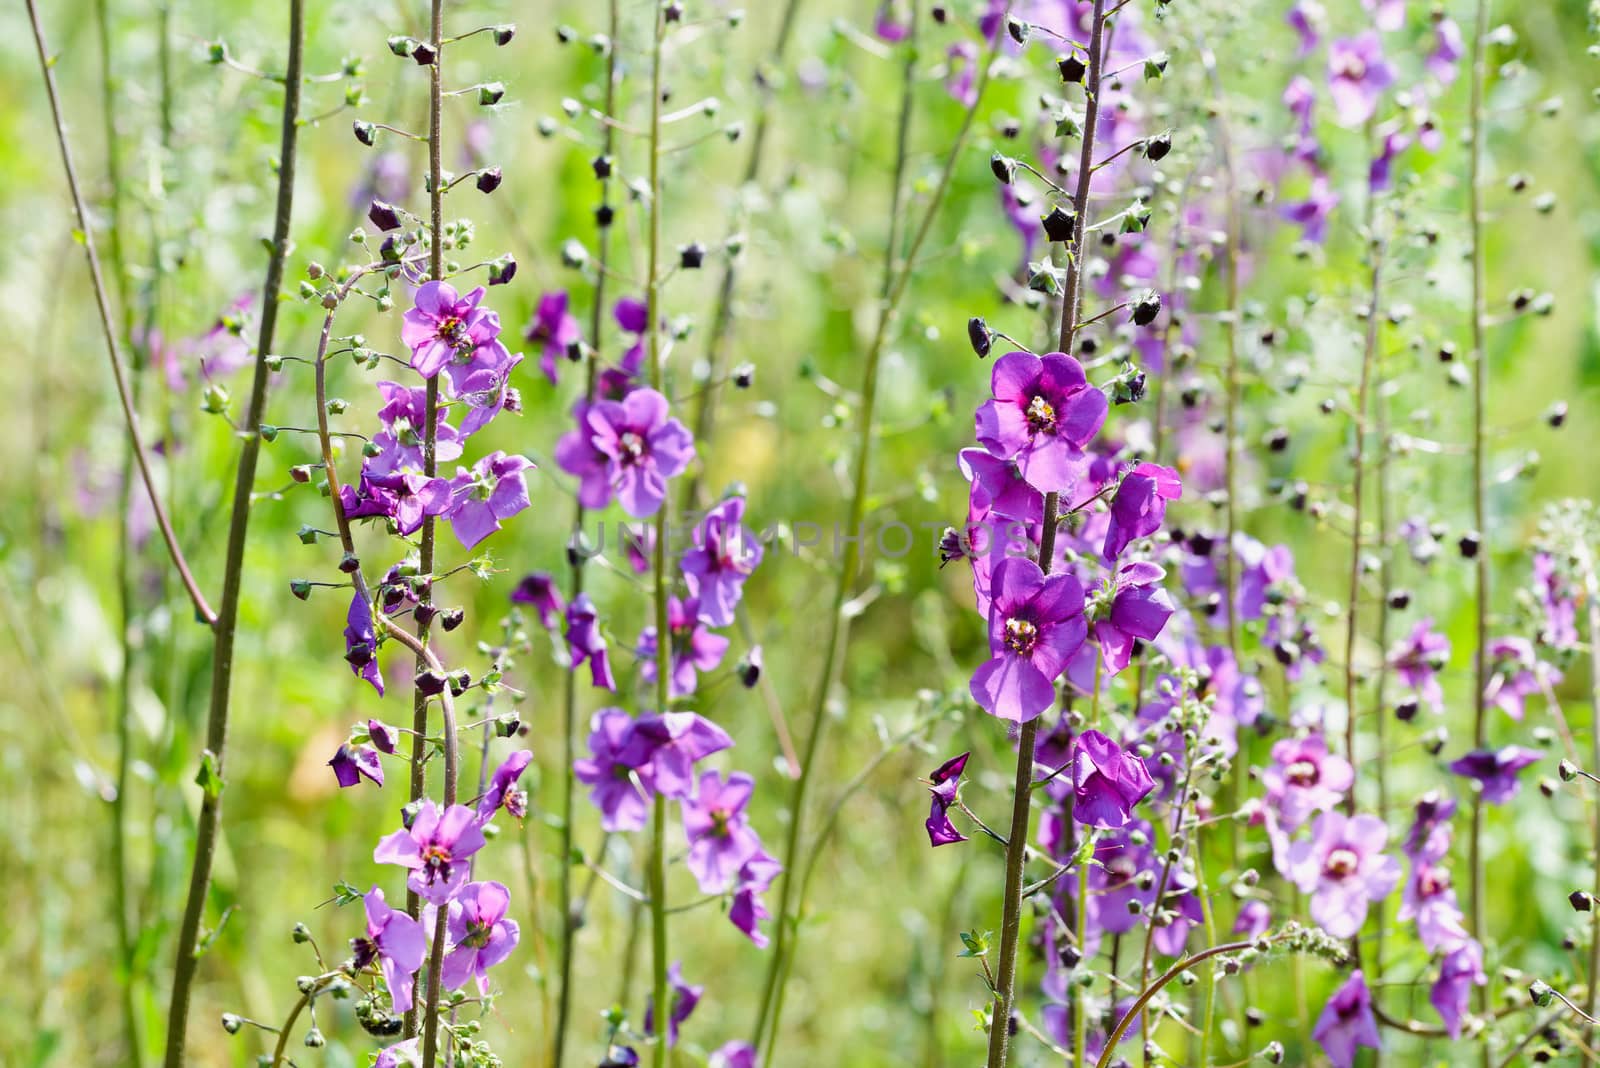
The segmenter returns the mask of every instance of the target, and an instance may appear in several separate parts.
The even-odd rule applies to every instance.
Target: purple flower
[[[567,607],[567,625],[566,638],[574,670],[588,660],[590,665],[592,685],[615,692],[616,686],[609,663],[608,646],[600,631],[597,612],[588,593],[580,593]]]
[[[375,748],[382,753],[392,755],[396,752],[396,732],[394,728],[376,719],[368,719],[367,724],[368,736]]]
[[[1151,826],[1143,820],[1129,820],[1124,827],[1100,839],[1094,848],[1094,864],[1088,872],[1089,893],[1087,922],[1098,933],[1109,934],[1125,933],[1147,922],[1145,918],[1156,897],[1156,888],[1152,879],[1161,868],[1156,852],[1147,844],[1136,844],[1134,831],[1148,844],[1151,834]],[[1076,904],[1076,880],[1067,880],[1064,886]],[[1140,912],[1131,910],[1136,904]]]
[[[1266,902],[1256,899],[1249,899],[1242,904],[1232,929],[1232,933],[1251,939],[1260,938],[1271,926],[1271,911]]]
[[[1362,0],[1362,7],[1373,16],[1373,23],[1380,31],[1393,32],[1403,28],[1405,21],[1405,10],[1406,0]]]
[[[897,10],[900,6],[897,0],[880,0],[874,23],[874,31],[878,38],[888,43],[897,43],[906,39],[910,28],[903,11]]]
[[[1579,638],[1576,626],[1576,601],[1567,579],[1550,553],[1540,552],[1534,555],[1532,567],[1535,589],[1545,617],[1545,624],[1539,635],[1540,643],[1562,649],[1570,648],[1578,644]]]
[[[947,60],[945,86],[946,92],[965,108],[972,108],[976,102],[976,90],[975,86],[976,66],[979,61],[979,49],[970,41],[960,41],[950,45],[947,51]]]
[[[1469,938],[1445,955],[1440,964],[1440,974],[1430,990],[1429,1000],[1440,1016],[1445,1028],[1453,1040],[1459,1037],[1462,1019],[1469,1011],[1472,986],[1486,986],[1487,978],[1483,968],[1482,950],[1477,942]]]
[[[764,893],[783,869],[781,863],[759,848],[739,871],[735,890],[728,914],[730,922],[743,933],[760,949],[768,945],[768,938],[759,928],[759,923],[771,917],[760,895]]]
[[[535,465],[521,455],[510,455],[498,450],[478,460],[470,472],[460,468],[451,483],[452,504],[447,516],[457,537],[466,549],[471,549],[492,533],[500,529],[501,522],[527,508],[531,504],[523,471]]]
[[[1159,565],[1148,562],[1132,562],[1122,566],[1115,575],[1109,610],[1105,618],[1094,623],[1094,631],[1106,670],[1113,675],[1126,669],[1131,659],[1135,640],[1152,641],[1158,636],[1175,610],[1169,595],[1159,585],[1166,573]]]
[[[384,784],[384,773],[377,751],[370,747],[341,744],[334,757],[327,763],[333,768],[339,787],[344,788],[356,786],[363,775],[380,787]]]
[[[1154,534],[1164,522],[1167,502],[1182,497],[1182,485],[1176,470],[1151,463],[1142,463],[1135,466],[1122,480],[1112,501],[1102,554],[1108,563],[1114,561],[1132,541]]]
[[[452,805],[442,811],[430,800],[424,800],[410,827],[399,830],[381,839],[374,853],[374,862],[395,864],[410,869],[407,887],[435,905],[441,905],[450,900],[466,881],[469,869],[466,860],[486,843],[472,810],[462,805]]]
[[[1042,492],[1071,491],[1078,483],[1085,462],[1083,448],[1100,430],[1109,404],[1103,392],[1089,385],[1080,363],[1070,357],[1056,352],[1041,357],[1018,351],[1001,356],[993,368],[991,383],[993,397],[978,408],[975,418],[977,440],[997,459],[1015,459],[1024,480]]]
[[[1420,941],[1430,953],[1452,948],[1468,937],[1462,923],[1463,915],[1452,887],[1448,871],[1430,860],[1413,860],[1411,873],[1402,891],[1402,902],[1396,918],[1401,922],[1413,921]]]
[[[756,1068],[756,1049],[747,1043],[735,1040],[724,1044],[711,1054],[708,1068]]]
[[[1448,662],[1451,646],[1447,638],[1432,630],[1432,617],[1425,617],[1416,623],[1407,637],[1394,645],[1388,652],[1389,663],[1402,683],[1416,691],[1420,697],[1428,701],[1436,713],[1443,713],[1443,694],[1436,675]]]
[[[1298,53],[1299,58],[1304,58],[1316,49],[1320,41],[1320,30],[1325,17],[1325,12],[1321,3],[1316,0],[1297,0],[1286,15],[1286,20],[1300,38]]]
[[[670,418],[667,399],[655,390],[639,388],[619,401],[598,401],[587,411],[586,420],[594,448],[606,457],[607,476],[625,512],[638,519],[654,515],[664,501],[667,480],[683,471],[695,454],[692,436],[679,420]]]
[[[763,557],[763,547],[742,523],[746,503],[744,497],[736,496],[727,499],[707,511],[693,532],[693,546],[682,556],[681,565],[689,592],[697,598],[700,618],[712,626],[729,626],[734,622],[736,606],[742,595],[743,585]]]
[[[423,447],[426,428],[426,390],[421,387],[410,387],[384,380],[376,385],[384,403],[377,416],[383,428],[372,437],[373,444],[381,451],[363,464],[363,472],[378,475],[421,470],[424,462]],[[462,435],[445,420],[446,411],[441,407],[435,414],[435,458],[442,462],[454,461],[462,454]]]
[[[372,1068],[420,1068],[422,1061],[418,1038],[412,1038],[390,1046],[380,1051]]]
[[[1154,790],[1154,782],[1142,761],[1097,730],[1087,730],[1078,735],[1073,748],[1074,820],[1085,825],[1111,829],[1120,828],[1130,820],[1133,808]]]
[[[1262,771],[1262,781],[1266,788],[1266,802],[1275,807],[1284,826],[1289,830],[1299,828],[1314,812],[1330,810],[1337,806],[1354,781],[1353,769],[1347,759],[1329,752],[1325,738],[1318,732],[1299,739],[1283,739],[1274,744],[1272,751],[1273,763]]]
[[[526,815],[527,796],[518,786],[518,782],[534,755],[528,750],[513,751],[493,772],[488,789],[479,800],[476,810],[476,817],[480,823],[487,823],[503,806],[514,818],[521,819]]]
[[[1451,826],[1449,822],[1458,807],[1454,800],[1436,791],[1429,791],[1416,801],[1414,822],[1402,847],[1403,852],[1414,861],[1440,861],[1448,854],[1451,838]]]
[[[1340,201],[1340,196],[1332,190],[1325,175],[1318,173],[1313,175],[1309,193],[1305,200],[1286,204],[1281,211],[1284,218],[1301,226],[1303,239],[1320,245],[1326,238],[1328,220]]]
[[[608,456],[596,447],[586,419],[590,405],[580,399],[573,408],[577,428],[559,437],[553,452],[557,464],[562,470],[578,479],[577,500],[584,508],[594,510],[603,509],[610,503],[612,492]]]
[[[525,340],[541,345],[540,368],[552,384],[556,383],[558,360],[566,357],[568,348],[581,339],[581,329],[577,319],[568,310],[568,295],[564,290],[542,294],[534,318],[525,331]]]
[[[749,826],[744,812],[753,790],[754,780],[744,772],[734,772],[724,781],[717,771],[707,771],[701,775],[695,796],[682,801],[683,826],[690,846],[686,863],[703,893],[712,894],[724,892],[738,871],[760,848],[760,840]]]
[[[932,847],[968,840],[953,825],[948,816],[948,810],[955,803],[960,786],[960,780],[970,753],[963,753],[948,760],[933,772],[930,778],[932,799],[929,814],[925,824]]]
[[[619,708],[604,708],[593,715],[588,743],[592,757],[574,761],[574,774],[579,781],[591,787],[590,799],[601,814],[602,828],[608,832],[637,831],[646,827],[649,797],[633,780],[633,768],[618,758],[633,725],[633,718]]]
[[[347,623],[344,633],[346,644],[345,658],[350,665],[354,674],[370,683],[381,697],[384,692],[384,684],[376,657],[376,641],[371,606],[358,591],[353,595],[347,615]],[[381,772],[378,781],[381,786]]]
[[[519,924],[505,917],[510,901],[508,889],[497,881],[467,883],[449,906],[447,929],[453,947],[443,960],[440,977],[443,986],[451,991],[459,988],[476,976],[481,991],[487,991],[487,970],[504,960],[519,940]]]
[[[1336,1068],[1353,1068],[1357,1047],[1382,1048],[1369,991],[1359,968],[1350,977],[1328,1001],[1321,1014],[1313,1031],[1313,1036]]]
[[[679,799],[687,798],[694,790],[693,763],[714,753],[732,747],[734,741],[722,728],[693,712],[669,712],[664,714],[647,714],[636,720],[621,747],[617,758],[624,764],[637,770],[647,786],[668,797]]]
[[[1054,682],[1086,639],[1083,590],[1077,578],[1067,573],[1046,577],[1034,561],[1014,556],[1001,561],[992,575],[989,632],[992,658],[977,669],[970,682],[970,694],[988,713],[1021,723],[1036,717],[1055,701]]]
[[[351,940],[357,969],[364,968],[374,960],[378,962],[396,1013],[403,1014],[412,1006],[413,983],[412,978],[421,966],[426,950],[426,938],[421,924],[403,912],[395,911],[387,905],[383,891],[375,885],[363,899],[366,915],[366,936]]]
[[[1435,18],[1434,28],[1435,46],[1426,59],[1426,67],[1430,75],[1443,87],[1453,83],[1457,76],[1457,64],[1465,52],[1460,27],[1450,18],[1441,14]]]
[[[565,611],[565,602],[552,576],[545,572],[534,572],[524,577],[511,595],[512,603],[531,604],[539,616],[541,626],[549,630]]]
[[[668,970],[671,993],[671,1010],[669,1015],[667,1043],[669,1047],[677,1045],[680,1025],[687,1020],[694,1010],[704,991],[703,986],[687,984],[683,978],[680,962],[673,962]],[[654,999],[647,1005],[644,1028],[647,1035],[655,1035]]]
[[[974,522],[994,517],[1013,519],[1027,526],[1043,521],[1043,494],[1028,484],[1022,476],[1017,461],[997,458],[984,449],[968,448],[959,452],[958,463],[962,474],[971,485],[969,500]]]
[[[1380,154],[1374,158],[1369,167],[1369,189],[1374,193],[1390,188],[1393,161],[1411,145],[1413,139],[1411,134],[1394,125],[1383,132]]]
[[[668,615],[671,674],[669,681],[669,695],[674,698],[686,696],[696,691],[699,672],[710,671],[720,663],[730,644],[728,638],[707,631],[700,617],[698,602],[692,598],[685,602],[673,596],[668,602]],[[641,676],[652,684],[657,677],[657,635],[655,626],[642,630],[635,650],[640,662]]]
[[[1519,790],[1518,773],[1541,758],[1539,753],[1512,744],[1499,750],[1481,749],[1471,751],[1449,764],[1449,770],[1459,775],[1477,780],[1481,785],[1481,796],[1484,801],[1491,804],[1500,804],[1512,799]]]
[[[1380,817],[1365,814],[1348,817],[1336,810],[1319,814],[1312,826],[1312,838],[1292,843],[1288,856],[1290,878],[1302,891],[1311,895],[1311,917],[1336,938],[1354,938],[1364,922],[1371,902],[1387,896],[1400,880],[1399,862],[1383,853],[1389,830]]]
[[[1396,80],[1394,72],[1384,59],[1381,39],[1376,31],[1369,30],[1353,38],[1335,40],[1330,44],[1328,67],[1329,88],[1340,124],[1348,128],[1359,127],[1373,116],[1383,92]]]
[[[412,350],[411,365],[423,378],[432,378],[450,362],[471,363],[478,350],[495,343],[500,332],[499,317],[494,311],[478,306],[486,290],[481,286],[461,297],[449,283],[430,281],[420,287],[415,296],[414,307],[405,313],[401,332],[402,341]]]
[[[1524,638],[1508,637],[1489,642],[1488,654],[1494,663],[1494,671],[1485,689],[1485,699],[1503,710],[1514,720],[1521,721],[1524,715],[1526,697],[1547,691],[1562,680],[1562,673],[1549,664],[1539,660],[1531,642]]]

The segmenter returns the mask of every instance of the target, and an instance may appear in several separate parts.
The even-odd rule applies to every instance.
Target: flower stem
[[[798,858],[810,781],[827,724],[827,707],[836,669],[848,640],[844,626],[844,608],[854,588],[859,561],[858,542],[847,541],[838,574],[811,712],[811,723],[799,774],[795,780],[791,800],[775,938],[761,1003],[751,1041],[759,1050],[770,1025],[771,1045],[776,1045],[777,1023],[774,1010],[789,975],[784,958],[798,938],[798,912],[791,912],[794,880],[789,876]],[[971,105],[967,108],[920,223],[899,263],[892,245],[886,249],[879,319],[865,359],[848,530],[858,530],[864,518],[867,499],[880,359],[912,275],[912,268],[942,205],[989,80],[989,72],[1004,36],[996,33],[979,74]],[[911,85],[907,83],[902,101],[894,186],[899,189],[908,158],[907,141],[912,114]],[[771,1064],[772,1048],[768,1047],[764,1063]]]
[[[1352,480],[1352,518],[1345,635],[1344,692],[1346,707],[1345,754],[1353,773],[1344,804],[1347,814],[1355,814],[1360,763],[1356,752],[1357,704],[1357,680],[1355,653],[1359,615],[1363,547],[1364,489],[1369,413],[1373,393],[1372,378],[1377,360],[1380,289],[1382,273],[1382,250],[1372,230],[1374,215],[1369,197],[1366,231],[1362,237],[1367,242],[1371,265],[1368,314],[1357,389]]]
[[[206,747],[214,761],[216,777],[224,780],[233,664],[252,493],[262,440],[259,432],[269,380],[266,358],[273,348],[285,262],[288,256],[299,126],[304,35],[303,0],[290,0],[288,49],[284,89],[274,230],[264,285],[251,389],[247,407],[227,540],[220,607],[214,624],[215,640]],[[222,791],[205,791],[196,832],[195,853],[179,940],[169,1012],[165,1068],[178,1068],[185,1063],[185,1043],[192,985],[198,965],[198,940],[220,825]]]
[[[66,127],[54,75],[54,58],[50,53],[37,11],[36,0],[26,0],[59,148],[90,275],[108,355],[131,446],[152,507],[154,517],[173,564],[193,604],[199,620],[220,632],[217,614],[208,603],[190,569],[157,490],[122,357],[105,284],[100,267],[92,228],[67,138]],[[298,111],[298,82],[286,95],[285,114],[293,106]],[[280,245],[269,263],[269,279],[275,266],[281,277],[282,257]],[[292,56],[298,61],[298,36],[291,32]],[[283,185],[280,180],[279,208],[285,219]],[[246,440],[246,451],[258,441],[253,433]],[[289,124],[285,124],[285,143],[293,137]],[[292,173],[292,156],[287,156],[286,167]],[[264,308],[263,325],[268,321],[268,313]],[[295,1],[294,11],[299,12],[299,0]]]
[[[1255,942],[1237,941],[1210,947],[1175,963],[1154,982],[1143,989],[1129,1008],[1121,1017],[1109,1036],[1100,1056],[1097,1060],[1095,1068],[1107,1068],[1116,1054],[1116,1049],[1133,1019],[1143,1012],[1149,1001],[1167,985],[1184,972],[1205,961],[1220,956],[1252,948]]]
[[[1031,817],[1031,789],[1038,718],[1022,724],[1014,785],[1012,820],[1008,837],[1000,951],[996,980],[996,999],[991,1012],[987,1068],[1003,1068],[1007,1060],[1015,986],[1016,960],[1020,934],[1022,874]],[[1103,62],[1106,0],[1094,0],[1084,87],[1086,97],[1073,206],[1075,216],[1068,255],[1057,350],[1071,354],[1078,324],[1082,270],[1082,253],[1093,175],[1093,157]],[[1047,575],[1052,568],[1057,524],[1058,496],[1053,493],[1045,495],[1039,564]]]
[[[572,979],[576,934],[582,917],[574,914],[572,893],[575,803],[576,788],[574,762],[577,758],[577,709],[578,675],[575,667],[569,667],[565,681],[563,707],[563,777],[559,905],[561,921],[560,966],[560,989],[551,1060],[554,1068],[563,1068],[572,999]],[[590,323],[591,355],[587,361],[584,397],[586,404],[594,400],[611,244],[611,225],[598,227],[597,266]],[[587,512],[580,500],[575,506],[568,557],[570,566],[569,603],[583,593],[586,558],[579,546]],[[618,0],[608,0],[609,40],[605,68],[604,113],[613,116],[616,107]],[[609,156],[614,148],[614,129],[609,123],[602,123],[602,155]],[[609,173],[599,179],[602,209],[610,206]],[[652,322],[649,327],[653,333],[657,326]]]

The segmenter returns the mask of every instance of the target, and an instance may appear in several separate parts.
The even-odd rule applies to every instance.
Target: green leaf
[[[200,786],[209,800],[216,800],[220,795],[224,786],[224,782],[219,771],[215,754],[208,749],[203,752],[200,767],[194,781]]]

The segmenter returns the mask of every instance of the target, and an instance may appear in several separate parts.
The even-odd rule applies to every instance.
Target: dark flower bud
[[[1087,67],[1083,60],[1074,53],[1060,58],[1057,63],[1059,73],[1064,83],[1081,83],[1086,75]]]
[[[392,36],[387,39],[387,46],[393,55],[403,58],[410,56],[419,43],[415,39],[405,36]]]
[[[600,204],[595,211],[595,219],[598,228],[604,229],[612,225],[615,217],[615,210],[608,204]]]
[[[1559,785],[1555,782],[1547,778],[1543,778],[1537,784],[1541,795],[1548,799],[1554,798],[1559,791]]]
[[[323,1048],[326,1044],[326,1040],[319,1028],[313,1027],[308,1030],[305,1036],[303,1042],[306,1047],[311,1048]]]
[[[1042,217],[1041,222],[1048,239],[1053,242],[1066,242],[1072,238],[1076,220],[1075,213],[1065,210],[1059,205],[1055,205],[1048,214]]]
[[[464,609],[457,608],[444,611],[441,615],[440,620],[442,628],[448,632],[458,628],[464,620]]]
[[[440,611],[437,607],[428,603],[419,603],[415,608],[413,614],[415,619],[420,626],[428,626]]]
[[[1467,531],[1458,540],[1458,548],[1463,557],[1469,559],[1475,558],[1480,550],[1481,538],[1477,531]]]
[[[496,45],[500,47],[504,47],[511,42],[515,35],[516,29],[515,25],[508,24],[495,27],[492,32],[493,39]]]
[[[1007,16],[1007,33],[1018,45],[1026,45],[1030,39],[1033,27],[1028,23],[1014,16]]]
[[[1001,133],[1003,137],[1009,140],[1014,140],[1019,137],[1022,129],[1020,121],[1012,118],[1007,118],[1003,123],[1001,129]]]
[[[1411,598],[1410,591],[1403,589],[1398,589],[1391,591],[1388,597],[1388,603],[1389,607],[1395,610],[1404,610],[1409,606]]]
[[[1260,1056],[1269,1063],[1275,1065],[1280,1065],[1284,1063],[1285,1053],[1284,1048],[1281,1042],[1274,1040],[1261,1050]]]
[[[588,261],[588,252],[580,242],[575,239],[570,239],[563,244],[561,251],[561,257],[563,265],[569,268],[576,269],[582,268]]]
[[[1275,644],[1273,648],[1274,657],[1281,665],[1286,667],[1291,666],[1299,659],[1301,650],[1296,642],[1286,639]]]
[[[243,1025],[243,1021],[238,1015],[230,1013],[224,1013],[221,1018],[221,1022],[224,1029],[228,1034],[233,1035],[239,1033]]]
[[[346,574],[352,574],[359,571],[361,566],[359,559],[354,553],[345,553],[342,557],[339,566],[339,570]]]
[[[1269,432],[1266,438],[1266,444],[1271,452],[1284,452],[1289,444],[1290,438],[1287,430],[1282,428],[1275,428]]]
[[[1172,137],[1170,131],[1166,131],[1148,139],[1144,143],[1143,150],[1145,157],[1153,162],[1157,162],[1169,155],[1172,145]]]
[[[447,684],[446,677],[433,670],[429,669],[417,674],[414,681],[417,690],[425,696],[432,697],[442,693]]]
[[[513,255],[509,253],[489,263],[488,274],[489,285],[499,285],[509,283],[515,275],[517,270],[517,263]]]
[[[756,368],[753,364],[746,362],[739,365],[733,370],[732,381],[736,388],[747,389],[752,386]]]
[[[449,686],[453,697],[460,697],[472,686],[472,679],[469,671],[463,670],[449,677]]]
[[[1554,991],[1550,986],[1541,980],[1534,980],[1529,987],[1529,994],[1534,1004],[1540,1007],[1548,1007],[1554,999]]]
[[[1568,900],[1575,911],[1584,912],[1592,912],[1593,904],[1593,898],[1586,892],[1579,890],[1575,890],[1569,896]]]
[[[1414,696],[1403,699],[1397,703],[1395,710],[1396,717],[1403,722],[1409,722],[1415,719],[1419,711],[1419,702]]]
[[[986,357],[992,349],[993,336],[982,317],[973,317],[968,320],[967,329],[970,344],[977,355],[981,358]]]
[[[936,4],[931,9],[931,14],[935,22],[942,25],[947,21],[948,15],[947,8],[942,4]]]
[[[301,579],[292,579],[290,583],[291,591],[295,597],[303,601],[309,598],[311,590],[311,584],[309,580]]]
[[[437,53],[431,44],[424,42],[417,42],[411,53],[411,57],[419,66],[431,66],[437,58]]]
[[[1556,402],[1546,411],[1545,418],[1547,424],[1553,428],[1560,428],[1567,419],[1568,407],[1566,402]]]
[[[698,242],[694,242],[679,248],[681,268],[690,270],[701,268],[705,257],[705,247]]]
[[[505,94],[505,88],[502,82],[491,82],[478,86],[478,101],[481,106],[492,106],[501,102]]]
[[[501,185],[503,178],[502,170],[497,167],[484,169],[478,173],[475,184],[479,192],[486,194],[491,194]]]
[[[1443,727],[1439,727],[1429,733],[1423,743],[1423,748],[1429,755],[1437,756],[1448,742],[1448,731]]]
[[[373,199],[369,207],[368,218],[380,231],[388,231],[398,229],[402,224],[398,211],[393,205],[381,200]]]
[[[760,646],[755,646],[742,658],[737,666],[737,673],[742,685],[749,689],[756,686],[760,678],[763,666],[762,653]]]
[[[364,145],[370,147],[375,144],[377,128],[372,123],[358,120],[352,123],[352,129],[357,140]]]
[[[1558,774],[1561,780],[1569,783],[1573,781],[1577,778],[1578,770],[1574,764],[1567,760],[1563,759],[1558,765]]]
[[[1162,305],[1160,294],[1152,289],[1146,289],[1136,298],[1132,311],[1132,320],[1135,325],[1141,326],[1148,326],[1156,319],[1160,312]]]
[[[564,25],[558,25],[556,29],[557,42],[563,46],[570,43],[577,38],[577,32],[571,27]]]
[[[990,165],[991,171],[1002,184],[1009,185],[1014,181],[1016,167],[1016,161],[1000,153],[996,152],[991,156]]]
[[[613,172],[613,161],[611,156],[602,154],[594,159],[590,165],[596,178],[602,180],[609,178]]]
[[[684,13],[683,5],[675,0],[668,0],[663,9],[663,14],[664,20],[668,23],[676,23],[681,21]]]

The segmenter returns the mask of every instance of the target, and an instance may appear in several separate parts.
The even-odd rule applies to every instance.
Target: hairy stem
[[[1344,803],[1347,814],[1355,813],[1359,763],[1356,751],[1357,711],[1357,679],[1355,650],[1359,617],[1363,547],[1364,489],[1369,413],[1373,389],[1371,383],[1377,358],[1382,268],[1382,251],[1371,229],[1373,214],[1369,206],[1366,238],[1371,264],[1368,314],[1356,396],[1355,443],[1352,459],[1352,519],[1345,633],[1344,693],[1346,706],[1345,754],[1354,772]]]

